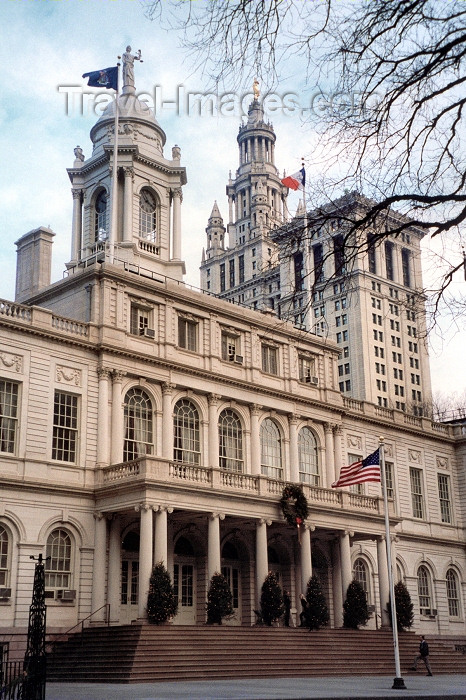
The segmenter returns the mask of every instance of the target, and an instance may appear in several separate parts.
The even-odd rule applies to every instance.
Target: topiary
[[[176,615],[178,608],[178,601],[171,583],[169,574],[162,562],[158,562],[155,566],[152,572],[149,584],[149,589],[147,605],[147,613],[148,621],[153,624],[162,624]]]
[[[207,624],[222,624],[222,620],[229,618],[234,614],[231,589],[225,577],[217,572],[212,576],[209,588],[207,602]]]
[[[315,629],[316,630],[328,624],[330,618],[327,603],[317,576],[313,575],[308,581],[306,599],[308,604],[306,618],[306,624],[311,630]]]
[[[271,572],[269,572],[262,586],[261,593],[261,612],[263,623],[270,626],[270,625],[281,617],[284,612],[283,597],[281,589],[275,574]]]
[[[349,585],[347,591],[346,598],[343,605],[344,615],[343,625],[345,628],[356,629],[360,626],[366,625],[370,617],[367,604],[367,596],[361,584],[354,579]]]

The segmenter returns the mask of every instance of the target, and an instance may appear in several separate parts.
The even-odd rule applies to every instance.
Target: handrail
[[[81,620],[72,627],[65,632],[57,633],[54,639],[46,642],[46,646],[55,644],[60,637],[64,637],[70,634],[77,627],[81,626],[81,634],[84,629],[84,623],[89,619],[95,614],[101,610],[105,608],[106,612],[105,621],[108,627],[110,623],[110,605],[111,604],[107,603],[92,612],[86,617]]]

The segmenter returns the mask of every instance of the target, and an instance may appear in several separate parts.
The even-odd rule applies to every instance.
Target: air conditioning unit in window
[[[150,338],[155,338],[155,330],[153,329],[148,328],[144,328],[144,336]]]
[[[421,609],[420,613],[426,616],[430,616],[431,614],[431,609]]]
[[[10,598],[11,596],[11,588],[0,588],[0,600],[6,600]]]
[[[234,361],[239,364],[242,364],[243,362],[243,356],[237,355],[236,356]]]
[[[437,615],[437,609],[432,609],[431,612],[431,617],[436,617]]]
[[[44,597],[47,599],[54,599],[55,597],[55,591],[53,590],[45,590]]]
[[[304,379],[305,382],[308,383],[315,385],[319,384],[318,383],[318,378],[314,376],[306,376]]]
[[[61,589],[57,591],[57,599],[65,601],[74,601],[76,597],[76,590]]]

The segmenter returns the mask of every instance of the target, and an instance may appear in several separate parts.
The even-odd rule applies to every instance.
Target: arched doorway
[[[129,530],[125,535],[122,542],[121,557],[121,577],[120,620],[121,624],[128,624],[137,619],[138,615],[139,579],[139,533],[133,530]]]

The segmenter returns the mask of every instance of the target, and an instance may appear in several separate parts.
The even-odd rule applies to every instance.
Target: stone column
[[[343,588],[341,572],[340,541],[337,539],[332,542],[333,577],[333,591],[334,613],[334,624],[335,628],[339,628],[343,626],[343,601],[342,590]]]
[[[251,426],[251,472],[253,475],[257,475],[261,473],[261,454],[260,447],[259,424],[260,406],[255,404],[250,406]]]
[[[261,592],[262,586],[268,573],[267,531],[267,525],[271,525],[271,521],[261,519],[256,522],[256,600],[255,609],[259,609],[260,607]]]
[[[350,542],[350,531],[344,531],[340,536],[340,561],[341,567],[342,587],[343,601],[345,601],[347,589],[353,578],[352,574]]]
[[[109,551],[108,572],[107,601],[110,605],[110,619],[111,623],[116,624],[119,622],[120,614],[121,579],[121,553],[120,530],[120,522],[118,517],[114,514],[110,522]]]
[[[160,506],[157,511],[154,507],[155,513],[155,527],[153,563],[156,564],[162,562],[167,569],[168,567],[168,513],[173,513],[173,508],[168,508],[164,506]]]
[[[109,381],[110,373],[109,369],[102,367],[98,367],[97,371],[98,375],[98,409],[97,426],[98,430],[97,449],[97,466],[107,466],[109,463],[109,450],[110,446],[109,431]]]
[[[221,397],[215,394],[208,394],[208,410],[209,414],[208,437],[209,453],[207,463],[213,468],[219,468],[219,443],[218,420],[218,405]]]
[[[377,559],[378,571],[379,593],[381,617],[381,621],[382,627],[390,627],[390,617],[388,613],[389,599],[389,585],[387,559],[386,541],[385,537],[381,536],[377,538]]]
[[[123,169],[124,173],[124,207],[123,230],[123,242],[132,242],[133,204],[133,188],[134,168],[130,167],[126,167]]]
[[[122,380],[126,373],[119,371],[112,371],[113,382],[112,389],[112,419],[111,432],[112,436],[111,445],[111,461],[113,465],[123,461],[124,419],[122,391]]]
[[[301,589],[304,595],[306,595],[308,581],[312,575],[311,543],[311,535],[310,537],[311,530],[315,529],[314,526],[302,525],[301,530],[300,556],[301,562]]]
[[[340,472],[342,465],[342,430],[341,426],[336,426],[334,429],[334,460],[335,474],[338,479]]]
[[[172,249],[173,253],[172,258],[174,260],[181,260],[181,212],[182,192],[181,188],[177,188],[172,191],[173,199],[173,234]]]
[[[228,196],[229,216],[229,222],[230,224],[234,223],[233,220],[233,199],[231,195]]]
[[[328,423],[324,423],[325,437],[325,449],[326,471],[326,487],[330,488],[332,483],[336,480],[335,477],[335,449],[333,431],[333,426]]]
[[[153,544],[152,540],[153,532],[153,520],[152,516],[153,512],[152,507],[147,504],[142,504],[139,506],[135,506],[135,510],[140,512],[140,534],[139,557],[139,585],[138,608],[138,618],[143,619],[147,617],[147,599],[149,588],[149,583],[152,570],[152,560]]]
[[[105,620],[105,612],[104,606],[106,601],[105,590],[106,560],[107,528],[107,521],[105,515],[100,512],[94,513],[95,525],[94,548],[94,556],[92,576],[92,612],[98,611],[91,619],[95,622]]]
[[[210,513],[208,521],[208,556],[207,569],[208,577],[207,586],[209,586],[212,576],[216,573],[221,573],[220,531],[220,520],[223,520],[225,516],[223,513]]]
[[[71,262],[77,262],[80,258],[80,254],[82,243],[81,239],[82,237],[82,190],[73,188],[72,191],[73,202],[72,223],[71,257]]]
[[[168,383],[162,383],[162,456],[166,459],[173,460],[173,451],[174,447],[173,438],[173,421],[172,396],[175,385]]]
[[[290,446],[289,452],[290,460],[290,480],[297,484],[300,480],[299,475],[299,461],[298,438],[298,433],[297,429],[298,417],[295,415],[289,415],[288,418],[289,424]]]

